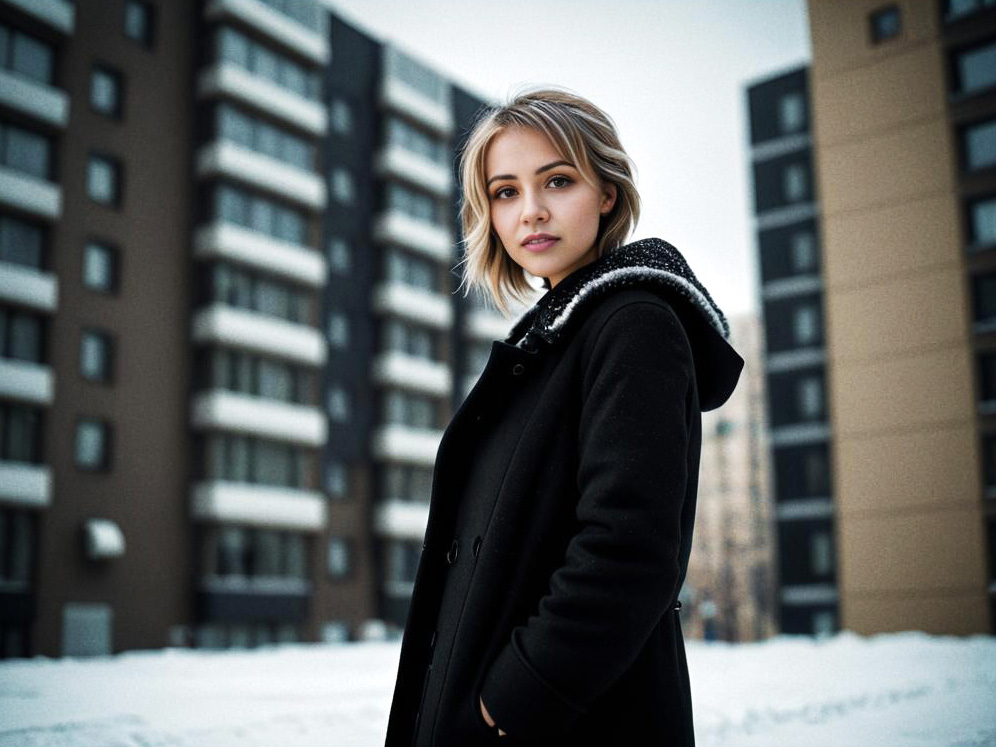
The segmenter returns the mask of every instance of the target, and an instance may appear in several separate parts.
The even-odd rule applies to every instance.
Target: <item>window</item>
[[[973,276],[974,322],[993,322],[996,318],[996,274]]]
[[[331,190],[333,195],[336,200],[343,204],[350,205],[354,203],[355,199],[355,186],[352,174],[342,167],[336,167],[332,169],[331,180]]]
[[[30,512],[23,510],[0,508],[0,584],[22,587],[26,587],[30,582],[32,574],[32,560],[34,552],[34,541],[35,535],[32,516]]]
[[[298,287],[265,277],[261,277],[240,268],[223,264],[217,264],[213,266],[211,286],[207,289],[207,300],[253,311],[300,324],[310,324],[313,304],[313,294]]]
[[[85,243],[83,255],[82,279],[85,287],[91,290],[108,293],[116,291],[118,286],[118,252],[113,248],[105,244],[94,241]]]
[[[870,34],[872,43],[877,44],[899,36],[901,29],[901,20],[899,7],[895,5],[891,5],[871,13],[869,17],[870,23]]]
[[[816,420],[822,418],[823,412],[823,390],[821,380],[817,377],[807,377],[799,380],[797,386],[797,392],[798,410],[803,420]]]
[[[387,120],[385,138],[386,142],[400,147],[416,155],[441,165],[446,162],[447,152],[443,143],[401,119],[392,117]]]
[[[971,171],[976,171],[996,166],[996,119],[977,123],[962,129],[962,141],[963,157],[966,170]]]
[[[348,394],[345,389],[338,387],[330,387],[327,394],[327,407],[328,413],[333,421],[340,422],[347,422],[350,417],[350,403]]]
[[[801,305],[793,308],[793,327],[795,343],[800,346],[806,346],[816,344],[819,339],[819,317],[818,308],[813,305]]]
[[[432,470],[404,464],[388,464],[383,472],[383,481],[380,488],[382,499],[410,502],[428,503],[430,499],[432,479]]]
[[[386,576],[388,581],[395,583],[410,583],[414,582],[421,554],[421,545],[415,542],[400,540],[394,540],[387,543]]]
[[[315,158],[315,147],[307,141],[269,123],[248,114],[228,104],[220,104],[216,110],[216,127],[220,137],[254,151],[292,165],[300,169],[310,171],[314,168]]]
[[[792,233],[790,241],[790,250],[792,269],[797,274],[802,274],[814,271],[816,267],[816,254],[815,237],[810,231]]]
[[[90,86],[90,102],[94,110],[111,117],[117,118],[121,117],[123,100],[122,91],[122,80],[119,73],[103,66],[95,65],[91,71]]]
[[[350,104],[346,101],[340,98],[334,98],[331,103],[330,108],[330,121],[332,129],[335,133],[345,136],[351,134],[353,127],[353,113]]]
[[[346,466],[343,462],[337,461],[331,461],[326,464],[325,484],[326,490],[331,497],[338,498],[345,498],[348,494],[348,471]]]
[[[387,185],[386,199],[388,208],[402,212],[418,220],[435,224],[441,224],[444,219],[438,202],[427,195],[416,192],[399,184],[393,182]]]
[[[76,464],[79,468],[92,471],[101,471],[109,469],[110,459],[110,426],[106,421],[90,418],[82,418],[77,421],[75,437],[75,458]]]
[[[810,564],[812,573],[816,576],[826,576],[831,575],[833,568],[833,554],[832,539],[829,532],[822,531],[812,533],[809,538],[810,540]]]
[[[340,537],[329,537],[328,544],[328,550],[327,567],[329,575],[335,578],[344,578],[349,576],[352,569],[351,546],[350,540]]]
[[[384,391],[383,412],[386,423],[404,425],[414,428],[428,429],[435,427],[435,404],[431,398],[396,389]]]
[[[977,246],[996,243],[996,195],[972,201],[969,205],[970,220],[969,221],[970,243]]]
[[[6,123],[0,123],[0,165],[38,179],[49,179],[51,175],[51,152],[52,148],[50,140],[44,136]]]
[[[88,195],[92,200],[106,205],[117,206],[121,199],[121,171],[119,163],[115,160],[105,156],[91,154],[88,163],[86,181],[86,190]]]
[[[345,239],[334,237],[329,242],[327,251],[330,267],[333,272],[340,274],[347,275],[352,267],[350,246]]]
[[[987,9],[996,8],[996,0],[946,0],[945,4],[944,21],[948,23],[977,14]]]
[[[123,28],[125,36],[147,48],[153,48],[155,40],[155,10],[150,3],[139,0],[126,0],[124,8]]]
[[[303,67],[294,61],[250,39],[234,29],[226,26],[219,29],[217,40],[217,53],[220,61],[232,63],[297,95],[315,101],[321,100],[321,80],[318,73]]]
[[[991,41],[984,45],[956,52],[954,58],[954,88],[956,92],[967,94],[983,90],[996,85],[996,41]]]
[[[808,193],[808,176],[804,164],[795,163],[787,165],[783,173],[783,194],[786,201],[791,202],[797,202],[805,199]]]
[[[349,343],[349,320],[345,314],[337,312],[330,312],[328,319],[328,325],[327,332],[329,341],[332,346],[342,349],[347,347]]]
[[[415,288],[428,291],[438,291],[437,280],[438,276],[434,264],[428,260],[410,255],[392,246],[384,255],[385,266],[384,271],[385,279],[389,281],[409,285]]]
[[[790,134],[805,129],[805,100],[803,92],[795,91],[781,96],[778,103],[779,128],[782,134]]]
[[[90,330],[84,330],[81,335],[80,342],[80,354],[79,363],[81,376],[85,379],[92,382],[108,382],[111,378],[112,356],[112,340],[108,334]]]
[[[0,23],[0,68],[25,77],[39,83],[49,85],[53,84],[54,58],[54,47],[18,29]]]
[[[227,184],[222,184],[214,190],[214,211],[216,219],[232,223],[267,235],[278,240],[300,245],[306,244],[307,238],[307,218],[303,212]]]
[[[996,400],[996,352],[981,353],[979,359],[979,391],[980,401],[985,402],[991,402]]]
[[[812,613],[812,634],[817,637],[821,638],[833,635],[836,630],[836,614],[831,610],[819,610]]]
[[[43,334],[44,324],[43,317],[22,310],[5,307],[0,307],[0,357],[34,363],[42,363],[43,347]]]
[[[996,491],[996,436],[992,435],[986,435],[983,440],[983,449],[982,453],[985,472],[985,486],[989,492],[990,497],[994,497],[992,491]]]
[[[0,262],[7,262],[40,271],[43,267],[43,247],[45,239],[44,229],[39,225],[6,215],[0,215]]]
[[[0,403],[0,459],[7,461],[33,463],[41,463],[41,412],[35,408],[7,403]]]
[[[382,334],[382,348],[386,351],[395,351],[430,360],[434,360],[434,347],[435,337],[431,331],[423,327],[395,319],[385,321]]]

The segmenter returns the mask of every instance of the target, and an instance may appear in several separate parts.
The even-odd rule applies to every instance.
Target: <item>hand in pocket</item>
[[[483,698],[479,697],[479,702],[481,713],[485,721],[490,727],[494,728],[496,725],[495,721],[492,719],[483,701]],[[507,733],[503,730],[499,728],[498,731],[499,736],[506,736]]]

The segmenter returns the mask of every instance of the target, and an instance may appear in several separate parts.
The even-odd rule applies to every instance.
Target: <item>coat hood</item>
[[[671,243],[655,238],[647,238],[619,247],[571,273],[543,296],[516,321],[504,342],[530,351],[542,344],[554,344],[574,323],[583,318],[596,299],[622,288],[640,287],[656,292],[672,306],[682,323],[691,345],[701,410],[706,411],[720,407],[729,397],[735,388],[745,362],[729,343],[729,325],[723,313],[697,279],[681,253]]]

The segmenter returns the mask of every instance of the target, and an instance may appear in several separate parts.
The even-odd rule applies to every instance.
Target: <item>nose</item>
[[[523,223],[528,224],[539,221],[547,221],[549,214],[545,203],[540,192],[527,191],[523,198],[521,219]]]

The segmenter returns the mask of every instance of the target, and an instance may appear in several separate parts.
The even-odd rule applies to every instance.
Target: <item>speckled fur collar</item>
[[[682,255],[673,245],[661,239],[648,238],[619,247],[573,272],[545,294],[515,322],[505,342],[527,350],[535,350],[538,340],[552,344],[557,340],[573,316],[595,299],[618,288],[632,286],[665,289],[671,294],[676,293],[695,307],[724,339],[730,338],[728,322],[705,288],[698,281]]]

